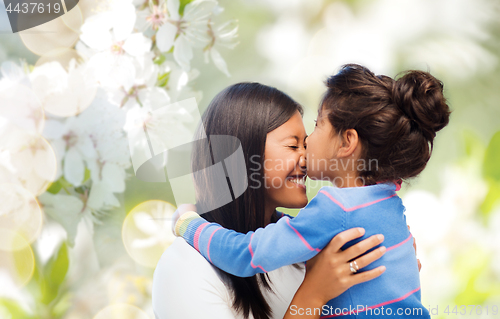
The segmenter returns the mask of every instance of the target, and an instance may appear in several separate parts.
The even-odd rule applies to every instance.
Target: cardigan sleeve
[[[210,223],[196,214],[191,212],[186,218],[180,219],[176,225],[176,233],[182,237],[209,261],[219,268],[236,276],[247,277],[260,273],[268,272],[286,265],[306,261],[313,257],[325,247],[335,235],[346,229],[346,212],[333,202],[326,194],[319,193],[298,214],[295,218],[284,216],[276,222],[245,234],[226,229],[215,223]]]

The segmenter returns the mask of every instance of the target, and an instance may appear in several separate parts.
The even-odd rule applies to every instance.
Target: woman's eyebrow
[[[299,141],[299,137],[295,135],[290,135],[286,137],[281,140],[283,141],[287,139],[294,138],[298,143]]]

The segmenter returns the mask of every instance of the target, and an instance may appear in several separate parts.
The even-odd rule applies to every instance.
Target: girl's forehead
[[[322,104],[318,109],[318,117],[321,117],[327,114],[326,110],[325,109],[324,104]]]

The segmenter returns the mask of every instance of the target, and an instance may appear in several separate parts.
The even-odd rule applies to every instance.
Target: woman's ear
[[[357,131],[354,129],[346,129],[342,134],[341,139],[342,137],[342,142],[340,148],[338,149],[337,156],[339,158],[344,158],[352,156],[356,151],[360,145],[360,143]]]

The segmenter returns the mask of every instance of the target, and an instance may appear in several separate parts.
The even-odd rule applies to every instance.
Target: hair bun
[[[421,71],[408,71],[395,82],[393,94],[396,103],[407,117],[418,125],[424,135],[428,140],[432,141],[438,131],[445,127],[449,121],[450,110],[443,95],[443,83],[427,72]]]

